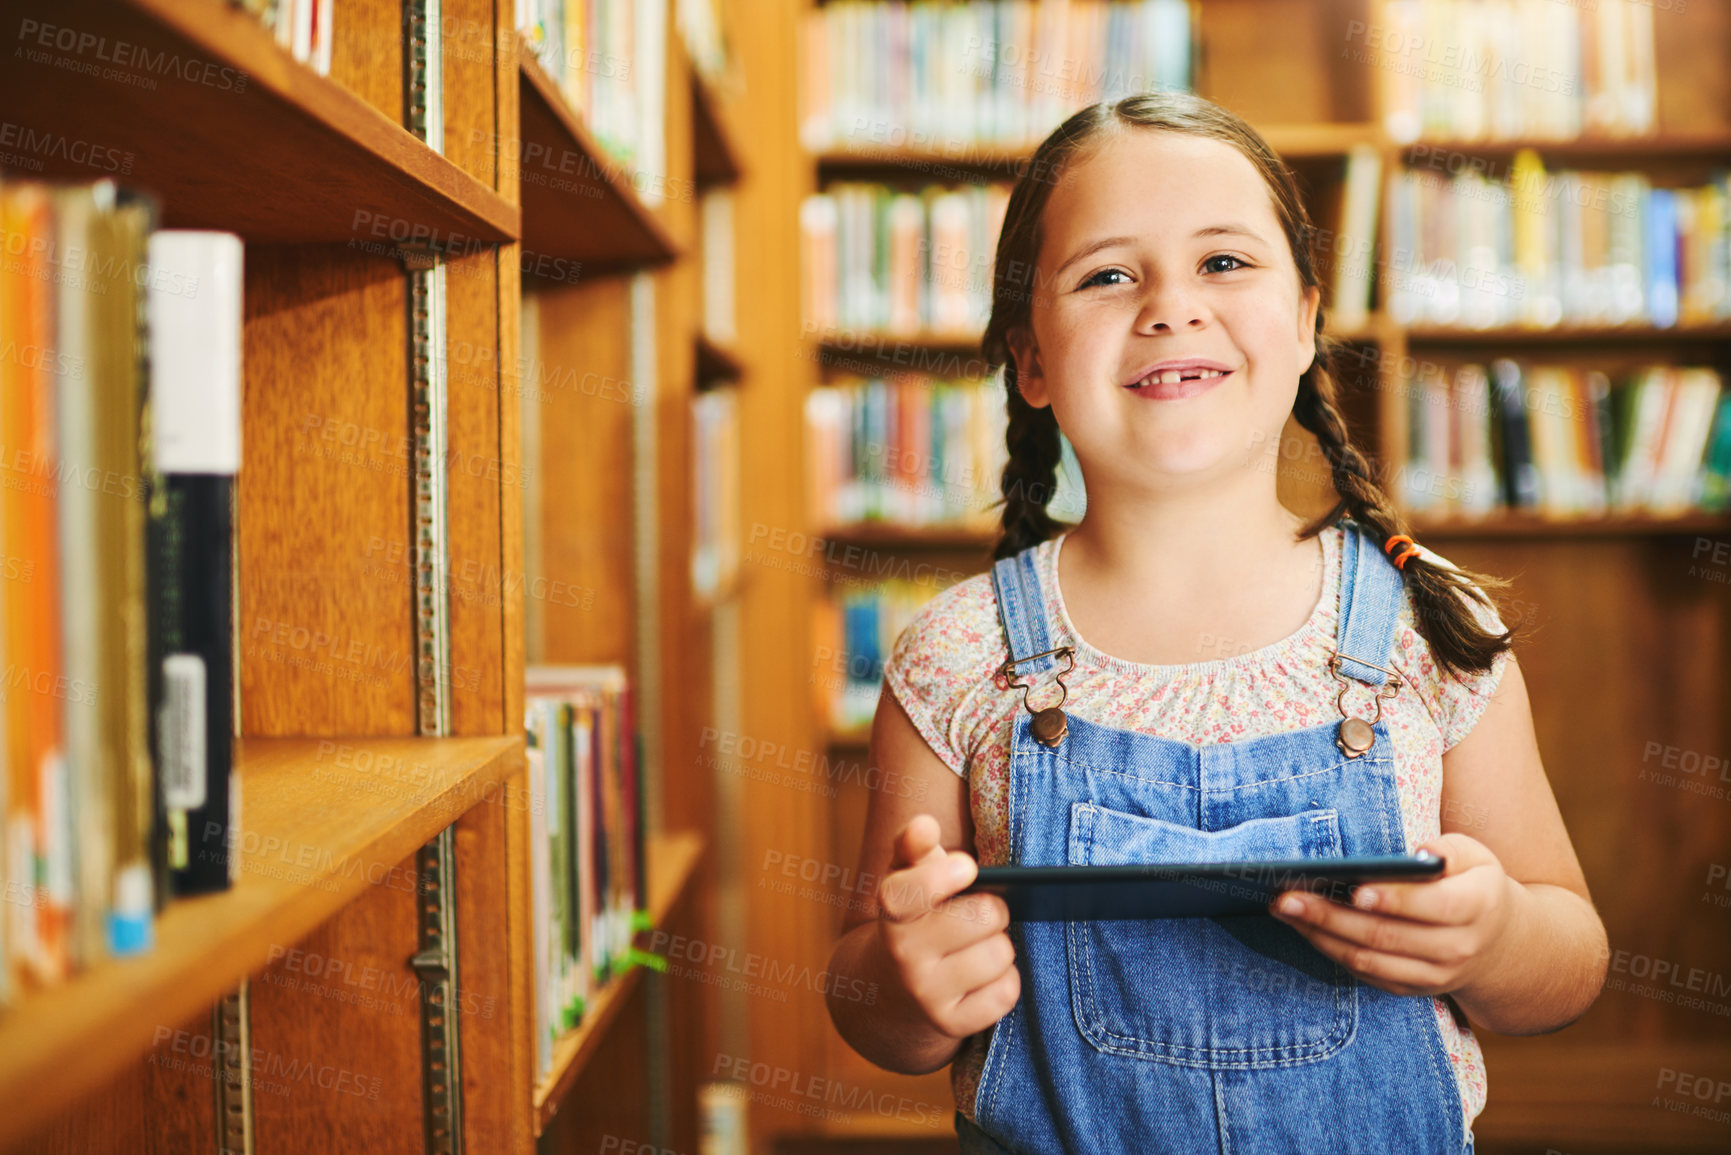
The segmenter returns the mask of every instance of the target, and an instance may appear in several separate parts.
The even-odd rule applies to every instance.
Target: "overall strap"
[[[1346,517],[1337,522],[1344,530],[1341,560],[1340,599],[1337,648],[1340,656],[1340,671],[1347,676],[1381,687],[1389,676],[1385,670],[1393,648],[1404,585],[1400,571],[1360,524]]]
[[[1052,648],[1046,626],[1044,597],[1037,569],[1036,546],[1031,546],[1012,557],[998,560],[992,568],[992,580],[997,599],[999,614],[1011,656],[1015,660],[1018,675],[1042,673],[1055,667],[1055,656],[1044,653]],[[1046,656],[1026,660],[1039,653]]]

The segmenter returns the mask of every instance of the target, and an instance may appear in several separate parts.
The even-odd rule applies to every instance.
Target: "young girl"
[[[1470,1125],[1487,1098],[1480,1049],[1467,1022],[1511,1035],[1554,1031],[1584,1013],[1602,986],[1605,936],[1545,776],[1511,639],[1482,587],[1503,588],[1413,544],[1336,408],[1309,223],[1291,176],[1255,130],[1206,99],[1162,92],[1081,110],[1048,137],[1012,194],[999,243],[986,355],[1005,368],[1009,411],[1002,539],[995,568],[936,597],[894,647],[872,735],[874,765],[922,784],[872,797],[860,870],[882,878],[873,912],[851,917],[830,966],[889,992],[873,1008],[831,999],[837,1029],[869,1061],[908,1074],[950,1065],[963,1151],[1450,1155],[1473,1151]],[[1011,924],[1001,899],[958,895],[984,864],[1095,864],[1404,854],[1421,848],[1447,860],[1440,880],[1360,888],[1354,907],[1300,891],[1280,896],[1269,918]],[[1327,516],[1306,525],[1276,501],[1276,455],[1288,413],[1319,439],[1341,500]],[[1047,514],[1063,428],[1085,475],[1086,514],[1071,528]]]

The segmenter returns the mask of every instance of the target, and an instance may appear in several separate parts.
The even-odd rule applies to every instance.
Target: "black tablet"
[[[1284,861],[1104,866],[981,867],[975,882],[961,893],[992,893],[1006,899],[1012,919],[1023,921],[1072,921],[1266,915],[1275,896],[1286,890],[1303,889],[1348,903],[1359,884],[1378,881],[1425,882],[1444,873],[1445,860],[1424,851],[1413,855]]]

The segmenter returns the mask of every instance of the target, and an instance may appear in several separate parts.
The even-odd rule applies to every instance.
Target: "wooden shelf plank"
[[[696,369],[696,384],[700,390],[722,383],[739,381],[744,375],[743,365],[732,351],[700,332],[695,339]]]
[[[908,367],[912,371],[917,371],[921,364],[914,355],[922,353],[944,357],[968,358],[979,362],[979,370],[983,372],[980,333],[971,331],[931,331],[900,333],[879,330],[826,328],[818,331],[818,346],[825,359],[856,357],[878,358]],[[1344,341],[1380,341],[1385,339],[1386,320],[1379,314],[1373,314],[1363,327],[1350,330],[1326,328],[1328,335]],[[942,373],[947,369],[933,366],[930,371]]]
[[[694,155],[694,177],[699,189],[736,183],[744,173],[719,95],[694,67],[692,75]]]
[[[1479,520],[1454,519],[1442,520],[1422,519],[1412,514],[1414,537],[1444,539],[1493,538],[1526,539],[1683,535],[1731,530],[1731,515],[1696,511],[1672,516],[1659,516],[1638,513],[1574,518],[1549,517],[1528,513],[1505,513]]]
[[[618,979],[607,984],[589,1000],[582,1023],[555,1041],[550,1072],[536,1085],[534,1097],[537,1136],[541,1134],[557,1111],[562,1098],[573,1087],[637,984],[642,968],[634,966]],[[652,927],[661,927],[686,890],[705,847],[703,836],[693,830],[654,837],[648,851],[649,910]]]
[[[678,248],[664,224],[642,201],[632,184],[630,170],[606,152],[584,122],[566,103],[555,81],[543,70],[530,47],[519,38],[520,120],[519,158],[524,271],[569,282],[597,274],[666,263],[678,255]],[[581,270],[571,270],[565,262],[581,262]]]
[[[1694,340],[1731,341],[1731,323],[1681,324],[1664,329],[1648,325],[1605,325],[1601,326],[1563,325],[1545,328],[1507,327],[1469,329],[1429,326],[1410,326],[1405,329],[1408,340],[1414,343],[1468,345],[1584,343],[1589,342],[1653,342]]]
[[[987,179],[1012,180],[1027,167],[1039,141],[1022,144],[969,143],[950,148],[895,146],[830,149],[814,155],[820,179],[833,176],[856,176],[862,173],[896,171],[934,179]],[[1357,144],[1379,145],[1378,126],[1368,123],[1325,123],[1258,126],[1258,130],[1284,160],[1326,159],[1343,157]]]
[[[885,522],[863,522],[850,525],[833,526],[821,531],[820,536],[830,541],[848,544],[915,549],[945,549],[963,551],[988,549],[996,545],[1001,533],[997,526],[908,526]]]
[[[502,783],[524,763],[522,737],[469,738],[244,739],[239,752],[243,802],[239,881],[227,892],[174,901],[157,919],[154,950],[139,958],[101,962],[62,985],[29,994],[0,1015],[0,1148],[7,1150],[146,1052],[161,1029],[171,1029],[208,1007],[268,961],[271,947],[295,943],[371,885],[402,883],[394,871],[412,853],[471,806],[501,796]]]
[[[509,201],[427,146],[352,92],[294,60],[252,16],[222,0],[27,1],[13,19],[64,29],[98,29],[109,56],[139,63],[108,68],[127,81],[90,77],[67,65],[98,62],[20,37],[19,51],[41,52],[42,59],[12,58],[0,72],[0,103],[23,118],[40,148],[16,150],[43,166],[28,175],[86,180],[109,176],[159,196],[165,226],[217,228],[260,242],[352,242],[389,248],[411,238],[460,248],[515,239],[519,212]],[[178,73],[151,62],[181,61]],[[89,142],[95,151],[73,150],[72,141]]]
[[[1570,161],[1590,159],[1594,160],[1719,159],[1731,158],[1731,129],[1623,137],[1587,136],[1570,139],[1478,140],[1429,139],[1397,146],[1403,159],[1408,158],[1416,151],[1421,160],[1439,153],[1452,153],[1489,157],[1504,157],[1528,147],[1547,160]]]

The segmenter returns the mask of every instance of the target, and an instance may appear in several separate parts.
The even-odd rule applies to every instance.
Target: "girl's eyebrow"
[[[1095,241],[1074,254],[1054,271],[1053,276],[1059,276],[1071,265],[1097,252],[1113,246],[1134,244],[1138,238],[1131,236],[1112,236]],[[1193,239],[1221,235],[1236,235],[1260,242],[1266,243],[1258,232],[1245,225],[1234,223],[1222,223],[1203,227],[1193,234]]]

